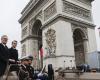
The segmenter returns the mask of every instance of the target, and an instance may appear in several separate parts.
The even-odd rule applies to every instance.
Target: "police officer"
[[[30,80],[34,80],[34,68],[31,66],[33,58],[32,56],[28,56],[28,64],[27,69],[29,73],[29,76]]]
[[[22,58],[21,60],[21,64],[19,70],[18,77],[19,75],[19,80],[29,80],[29,73],[27,69],[28,63],[28,59],[26,58]]]

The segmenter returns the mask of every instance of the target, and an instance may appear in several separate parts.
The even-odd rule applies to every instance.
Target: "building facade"
[[[26,6],[21,13],[22,15],[22,16],[19,20],[19,21],[21,24],[22,34],[22,38],[21,42],[22,46],[22,56],[24,56],[30,54],[34,56],[34,60],[33,63],[34,67],[38,68],[40,66],[39,63],[39,49],[40,45],[43,45],[43,65],[45,65],[52,64],[55,69],[61,67],[74,67],[77,65],[85,63],[88,63],[87,54],[89,54],[92,52],[96,51],[97,47],[96,49],[95,29],[95,26],[93,22],[92,15],[92,6],[91,4],[93,0],[30,0],[28,4]]]

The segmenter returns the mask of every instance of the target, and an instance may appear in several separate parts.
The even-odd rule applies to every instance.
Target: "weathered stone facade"
[[[74,67],[79,64],[81,64],[77,61],[79,61],[82,63],[88,63],[87,58],[87,54],[88,54],[96,50],[96,45],[95,34],[95,30],[94,32],[95,25],[93,24],[91,8],[92,10],[92,8],[91,4],[93,0],[30,0],[30,1],[27,6],[23,9],[22,14],[22,16],[19,21],[21,23],[22,33],[22,39],[21,44],[22,42],[22,51],[24,51],[24,53],[22,53],[27,55],[30,54],[34,56],[34,63],[33,63],[36,68],[39,68],[39,59],[38,61],[39,53],[39,47],[42,43],[43,46],[44,54],[44,59],[43,61],[44,65],[53,64],[53,65],[55,69],[61,67]],[[78,59],[78,57],[82,58],[83,55],[85,57],[81,60]],[[27,49],[23,49],[25,46],[26,48]],[[95,44],[92,44],[93,43]]]

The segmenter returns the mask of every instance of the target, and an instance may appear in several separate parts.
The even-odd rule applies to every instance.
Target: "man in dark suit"
[[[13,42],[12,40],[12,45],[10,49],[9,50],[9,54],[10,52],[9,58],[10,58],[12,62],[17,62],[18,60],[18,50],[16,49],[17,45],[17,41],[15,39]]]
[[[16,64],[18,61],[18,50],[16,49],[17,45],[17,41],[15,40],[13,40],[12,43],[12,45],[10,49],[9,50],[9,54],[10,52],[9,57],[9,62],[10,60],[9,64],[11,65],[12,64]],[[10,69],[10,71],[17,71],[18,70],[16,65],[12,65]]]
[[[6,69],[9,57],[9,51],[7,46],[6,46],[8,39],[7,35],[3,35],[1,38],[0,49],[0,80],[2,76],[3,76]]]

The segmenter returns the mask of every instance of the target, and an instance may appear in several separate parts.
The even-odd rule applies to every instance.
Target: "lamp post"
[[[98,28],[99,34],[99,42],[100,40],[100,27]],[[99,62],[99,70],[100,68],[100,60]],[[99,60],[100,58],[100,53],[99,55]],[[99,43],[100,45],[100,42]],[[100,46],[99,45],[99,47],[100,47]]]
[[[71,70],[72,68],[72,60],[70,60],[71,66]]]
[[[98,29],[99,33],[99,38],[100,36],[100,26]]]
[[[66,61],[64,59],[64,70],[65,68],[65,63]]]
[[[99,36],[98,40],[99,39],[98,43],[99,51],[100,49],[100,26],[98,29],[99,34],[98,38]]]

